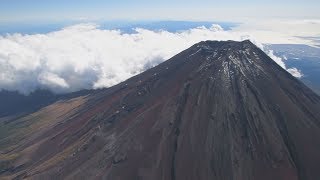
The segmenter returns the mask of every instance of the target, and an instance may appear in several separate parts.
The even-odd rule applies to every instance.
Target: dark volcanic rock
[[[29,178],[42,179],[62,178],[69,179],[123,179],[184,180],[205,179],[228,180],[317,180],[320,175],[320,98],[308,88],[280,67],[264,53],[249,41],[238,42],[230,41],[225,42],[207,41],[197,44],[159,65],[114,87],[92,93],[88,96],[88,100],[79,113],[71,116],[63,126],[57,126],[46,134],[46,138],[26,146],[33,147],[25,166],[15,176],[22,174]],[[9,171],[3,175],[10,176]]]

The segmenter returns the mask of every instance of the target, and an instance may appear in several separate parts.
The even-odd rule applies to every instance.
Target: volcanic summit
[[[33,113],[17,118],[8,117],[0,119],[0,177],[11,179],[99,179],[192,180],[203,180],[207,179],[222,180],[315,180],[320,177],[320,97],[278,65],[261,50],[249,41],[202,41],[161,64],[110,88],[91,91],[86,95],[60,100]]]

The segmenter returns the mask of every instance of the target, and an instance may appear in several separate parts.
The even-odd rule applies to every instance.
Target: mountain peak
[[[211,47],[211,48],[215,48],[220,47],[220,48],[224,46],[235,47],[239,47],[248,45],[255,46],[250,40],[237,41],[231,40],[225,41],[221,41],[205,40],[207,41],[202,41],[194,45],[201,45],[199,46],[204,45]]]
[[[320,137],[320,98],[309,89],[279,66],[262,51],[249,41],[203,41],[189,48],[163,63],[113,87],[90,93],[89,95],[55,103],[33,114],[4,125],[4,129],[16,128],[11,134],[0,140],[0,154],[5,160],[0,167],[5,167],[0,173],[0,177],[32,178],[45,179],[53,176],[59,179],[69,178],[74,179],[163,179],[174,180],[197,179],[225,179],[294,180],[303,179],[310,180],[319,178],[320,145],[315,137]]]
[[[218,77],[222,75],[222,74],[218,72],[223,72],[223,75],[230,77],[235,75],[236,76],[245,76],[254,78],[259,75],[260,76],[264,75],[268,76],[267,71],[273,68],[277,69],[280,71],[284,71],[275,64],[271,58],[270,58],[250,41],[248,40],[239,42],[235,41],[203,41],[192,46],[189,50],[188,61],[191,61],[195,59],[195,61],[202,62],[198,66],[197,72],[203,72],[208,71],[212,74],[209,76],[214,76]]]
[[[196,51],[205,51],[209,55],[215,52],[221,52],[219,51],[225,52],[229,52],[227,51],[234,53],[242,51],[247,51],[249,54],[249,50],[252,51],[257,51],[258,49],[252,42],[248,40],[242,41],[230,41],[232,40],[226,41],[211,41],[207,40],[209,41],[202,41],[196,44],[189,49],[193,49]]]

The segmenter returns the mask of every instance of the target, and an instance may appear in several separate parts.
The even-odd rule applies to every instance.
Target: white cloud
[[[270,58],[271,58],[279,65],[284,69],[286,69],[286,66],[282,59],[283,58],[278,57],[274,55],[273,50],[269,50],[267,53]]]
[[[304,75],[301,73],[301,71],[296,68],[290,68],[286,70],[295,77],[300,78]]]
[[[45,34],[28,35],[14,34],[4,36],[0,36],[0,89],[17,90],[26,94],[38,88],[46,88],[58,93],[63,92],[70,92],[82,89],[88,89],[106,87],[114,85],[142,71],[147,67],[153,66],[160,63],[196,43],[203,40],[235,40],[239,41],[249,39],[262,49],[264,47],[260,43],[247,33],[239,32],[225,31],[218,25],[214,25],[210,28],[201,27],[195,28],[180,32],[174,33],[166,31],[154,31],[138,28],[134,34],[124,34],[116,30],[103,30],[94,24],[79,24],[57,31]],[[286,67],[281,58],[275,57],[271,51],[269,55],[280,65],[284,68]],[[293,74],[297,74],[298,70],[290,70]]]
[[[312,46],[318,45],[318,42],[306,37],[320,37],[319,29],[320,31],[320,19],[284,19],[278,18],[276,19],[258,19],[260,20],[253,19],[249,19],[238,25],[240,26],[233,27],[232,32],[246,32],[255,37],[259,42],[269,44],[306,44]]]
[[[40,84],[47,85],[49,87],[56,88],[60,88],[64,89],[65,88],[69,88],[69,86],[65,80],[57,75],[49,72],[41,74],[39,76],[38,82],[39,80]]]

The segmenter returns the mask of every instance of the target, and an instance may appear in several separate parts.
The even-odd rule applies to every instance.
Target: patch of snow
[[[199,48],[196,52],[188,56],[191,57],[193,56],[202,50],[200,49]]]

